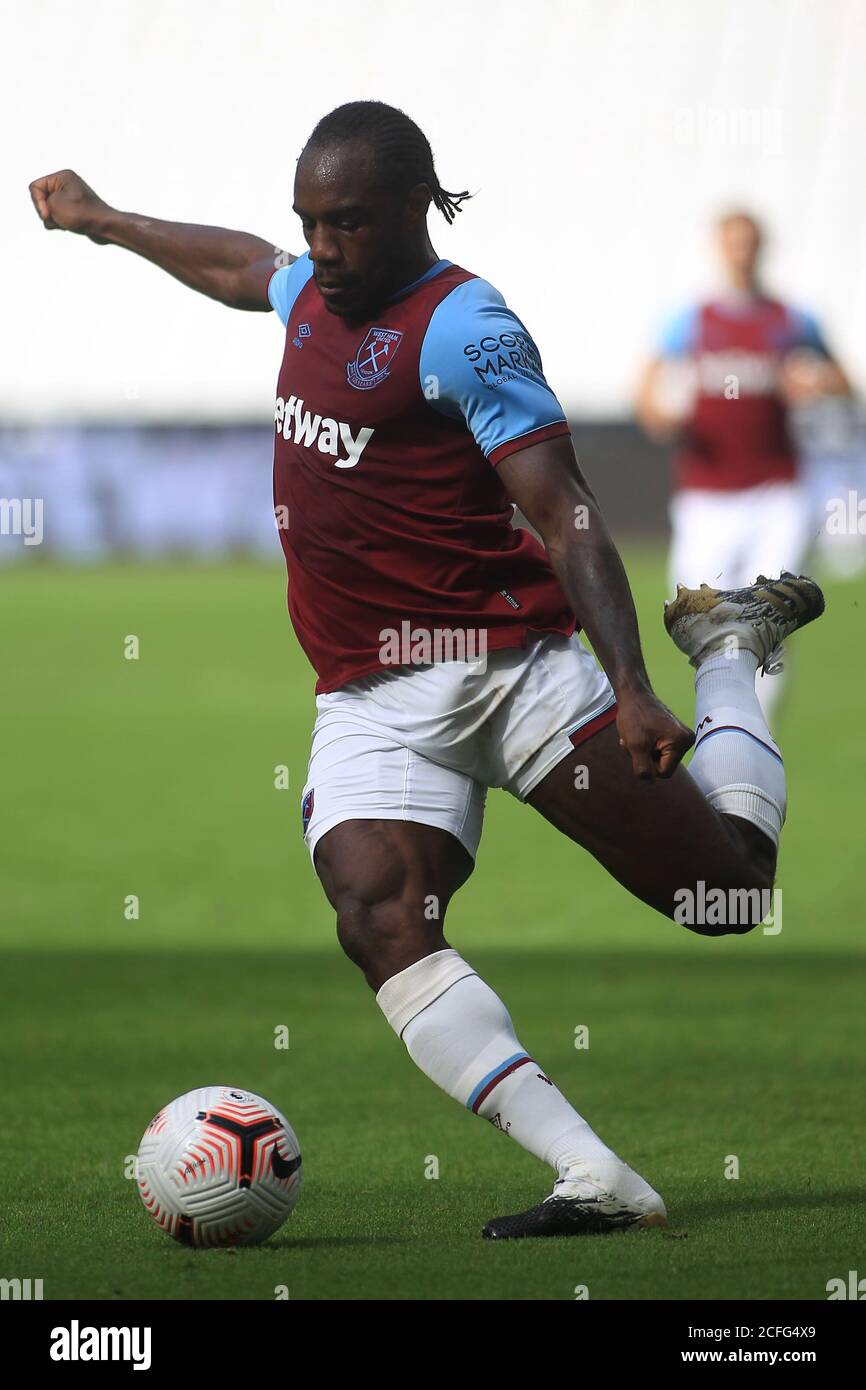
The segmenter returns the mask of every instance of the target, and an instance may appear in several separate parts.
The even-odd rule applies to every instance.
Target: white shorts
[[[669,571],[670,592],[673,597],[677,582],[696,588],[702,581],[719,588],[738,588],[753,583],[759,573],[771,577],[786,569],[798,574],[804,564],[814,530],[807,490],[798,482],[779,481],[733,492],[687,489],[674,494],[670,504],[672,531]]]
[[[504,788],[523,801],[547,773],[581,742],[615,718],[615,697],[608,679],[578,638],[541,634],[527,646],[490,653],[484,670],[478,663],[450,662],[378,672],[317,698],[318,713],[301,809],[305,840],[312,857],[320,837],[341,822],[353,819],[386,819],[414,821],[448,830],[475,857],[480,840],[487,787]]]

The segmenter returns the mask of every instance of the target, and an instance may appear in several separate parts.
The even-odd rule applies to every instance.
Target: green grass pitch
[[[2,1034],[4,1094],[0,1276],[43,1278],[45,1298],[272,1299],[279,1285],[294,1299],[573,1299],[583,1285],[591,1298],[826,1299],[826,1280],[863,1267],[863,1041],[862,770],[864,764],[862,602],[858,585],[828,586],[828,615],[795,642],[796,688],[778,733],[788,762],[790,803],[780,865],[784,929],[715,941],[698,938],[633,901],[584,854],[505,793],[491,794],[477,871],[450,911],[447,935],[507,1001],[522,1041],[607,1141],[664,1194],[669,1230],[559,1241],[489,1244],[479,1237],[487,1218],[534,1203],[549,1191],[550,1173],[505,1137],[443,1096],[413,1066],[335,940],[332,916],[302,847],[299,808],[313,714],[312,676],[288,629],[280,570],[241,564],[63,570],[39,563],[4,574],[4,672]],[[286,1112],[302,1140],[307,1185],[294,1215],[265,1247],[239,1251],[186,1251],[149,1222],[124,1168],[154,1110],[191,1086],[223,1082],[263,1092]],[[691,721],[691,675],[660,626],[663,558],[656,548],[627,550],[651,672],[660,694]],[[139,638],[139,660],[124,660],[124,638]],[[289,790],[274,788],[274,769],[289,767]],[[123,915],[129,894],[141,900],[138,921]],[[589,1049],[574,1048],[577,1026],[589,1027]],[[288,1050],[273,1046],[280,1025],[289,1028]],[[739,1179],[725,1178],[729,1155],[739,1159]]]

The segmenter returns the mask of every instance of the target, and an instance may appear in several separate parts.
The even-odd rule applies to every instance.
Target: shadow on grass
[[[813,1193],[779,1193],[749,1196],[733,1194],[730,1199],[688,1200],[678,1203],[676,1212],[677,1226],[688,1225],[689,1219],[700,1220],[714,1216],[732,1217],[750,1212],[765,1215],[775,1212],[846,1209],[850,1211],[858,1210],[862,1202],[862,1189],[848,1187]]]
[[[343,1249],[352,1247],[361,1248],[374,1248],[397,1247],[413,1243],[418,1239],[414,1236],[377,1236],[372,1234],[368,1236],[340,1236],[306,1237],[298,1239],[271,1237],[264,1247],[289,1253],[293,1250],[321,1250],[330,1248]]]

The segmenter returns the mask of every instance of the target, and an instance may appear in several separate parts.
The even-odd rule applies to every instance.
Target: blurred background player
[[[737,209],[720,217],[715,230],[724,284],[712,299],[683,309],[668,321],[639,381],[635,410],[642,425],[657,441],[675,439],[674,476],[670,512],[672,530],[668,577],[672,594],[677,583],[693,588],[703,580],[723,589],[738,588],[754,582],[757,572],[766,575],[786,569],[799,573],[821,522],[815,520],[813,502],[802,479],[791,419],[794,408],[832,396],[850,395],[849,382],[830,352],[815,318],[765,293],[758,273],[764,234],[753,214]],[[758,677],[757,690],[767,720],[772,720],[783,685],[780,670]]]

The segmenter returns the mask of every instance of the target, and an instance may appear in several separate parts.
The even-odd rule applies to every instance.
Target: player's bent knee
[[[371,901],[368,897],[352,890],[347,890],[339,895],[335,904],[337,938],[344,952],[354,963],[365,969],[369,959],[388,944],[388,940],[393,934],[389,899]]]
[[[426,917],[422,901],[415,901],[416,895],[401,893],[372,901],[348,889],[336,902],[336,923],[338,940],[347,957],[361,969],[372,988],[377,989],[390,977],[430,952],[447,946],[439,920]]]
[[[705,880],[699,878],[693,884],[675,889],[672,900],[667,905],[667,914],[675,922],[698,934],[708,936],[741,935],[750,932],[773,916],[776,908],[776,897],[771,876],[760,873],[752,873],[745,882],[725,878]]]
[[[462,861],[456,869],[451,856],[441,863],[422,840],[384,834],[372,835],[356,831],[344,836],[323,837],[323,852],[317,855],[316,867],[335,912],[338,939],[345,954],[361,969],[370,985],[377,990],[384,981],[431,952],[448,947],[442,929],[449,898],[466,873]]]

